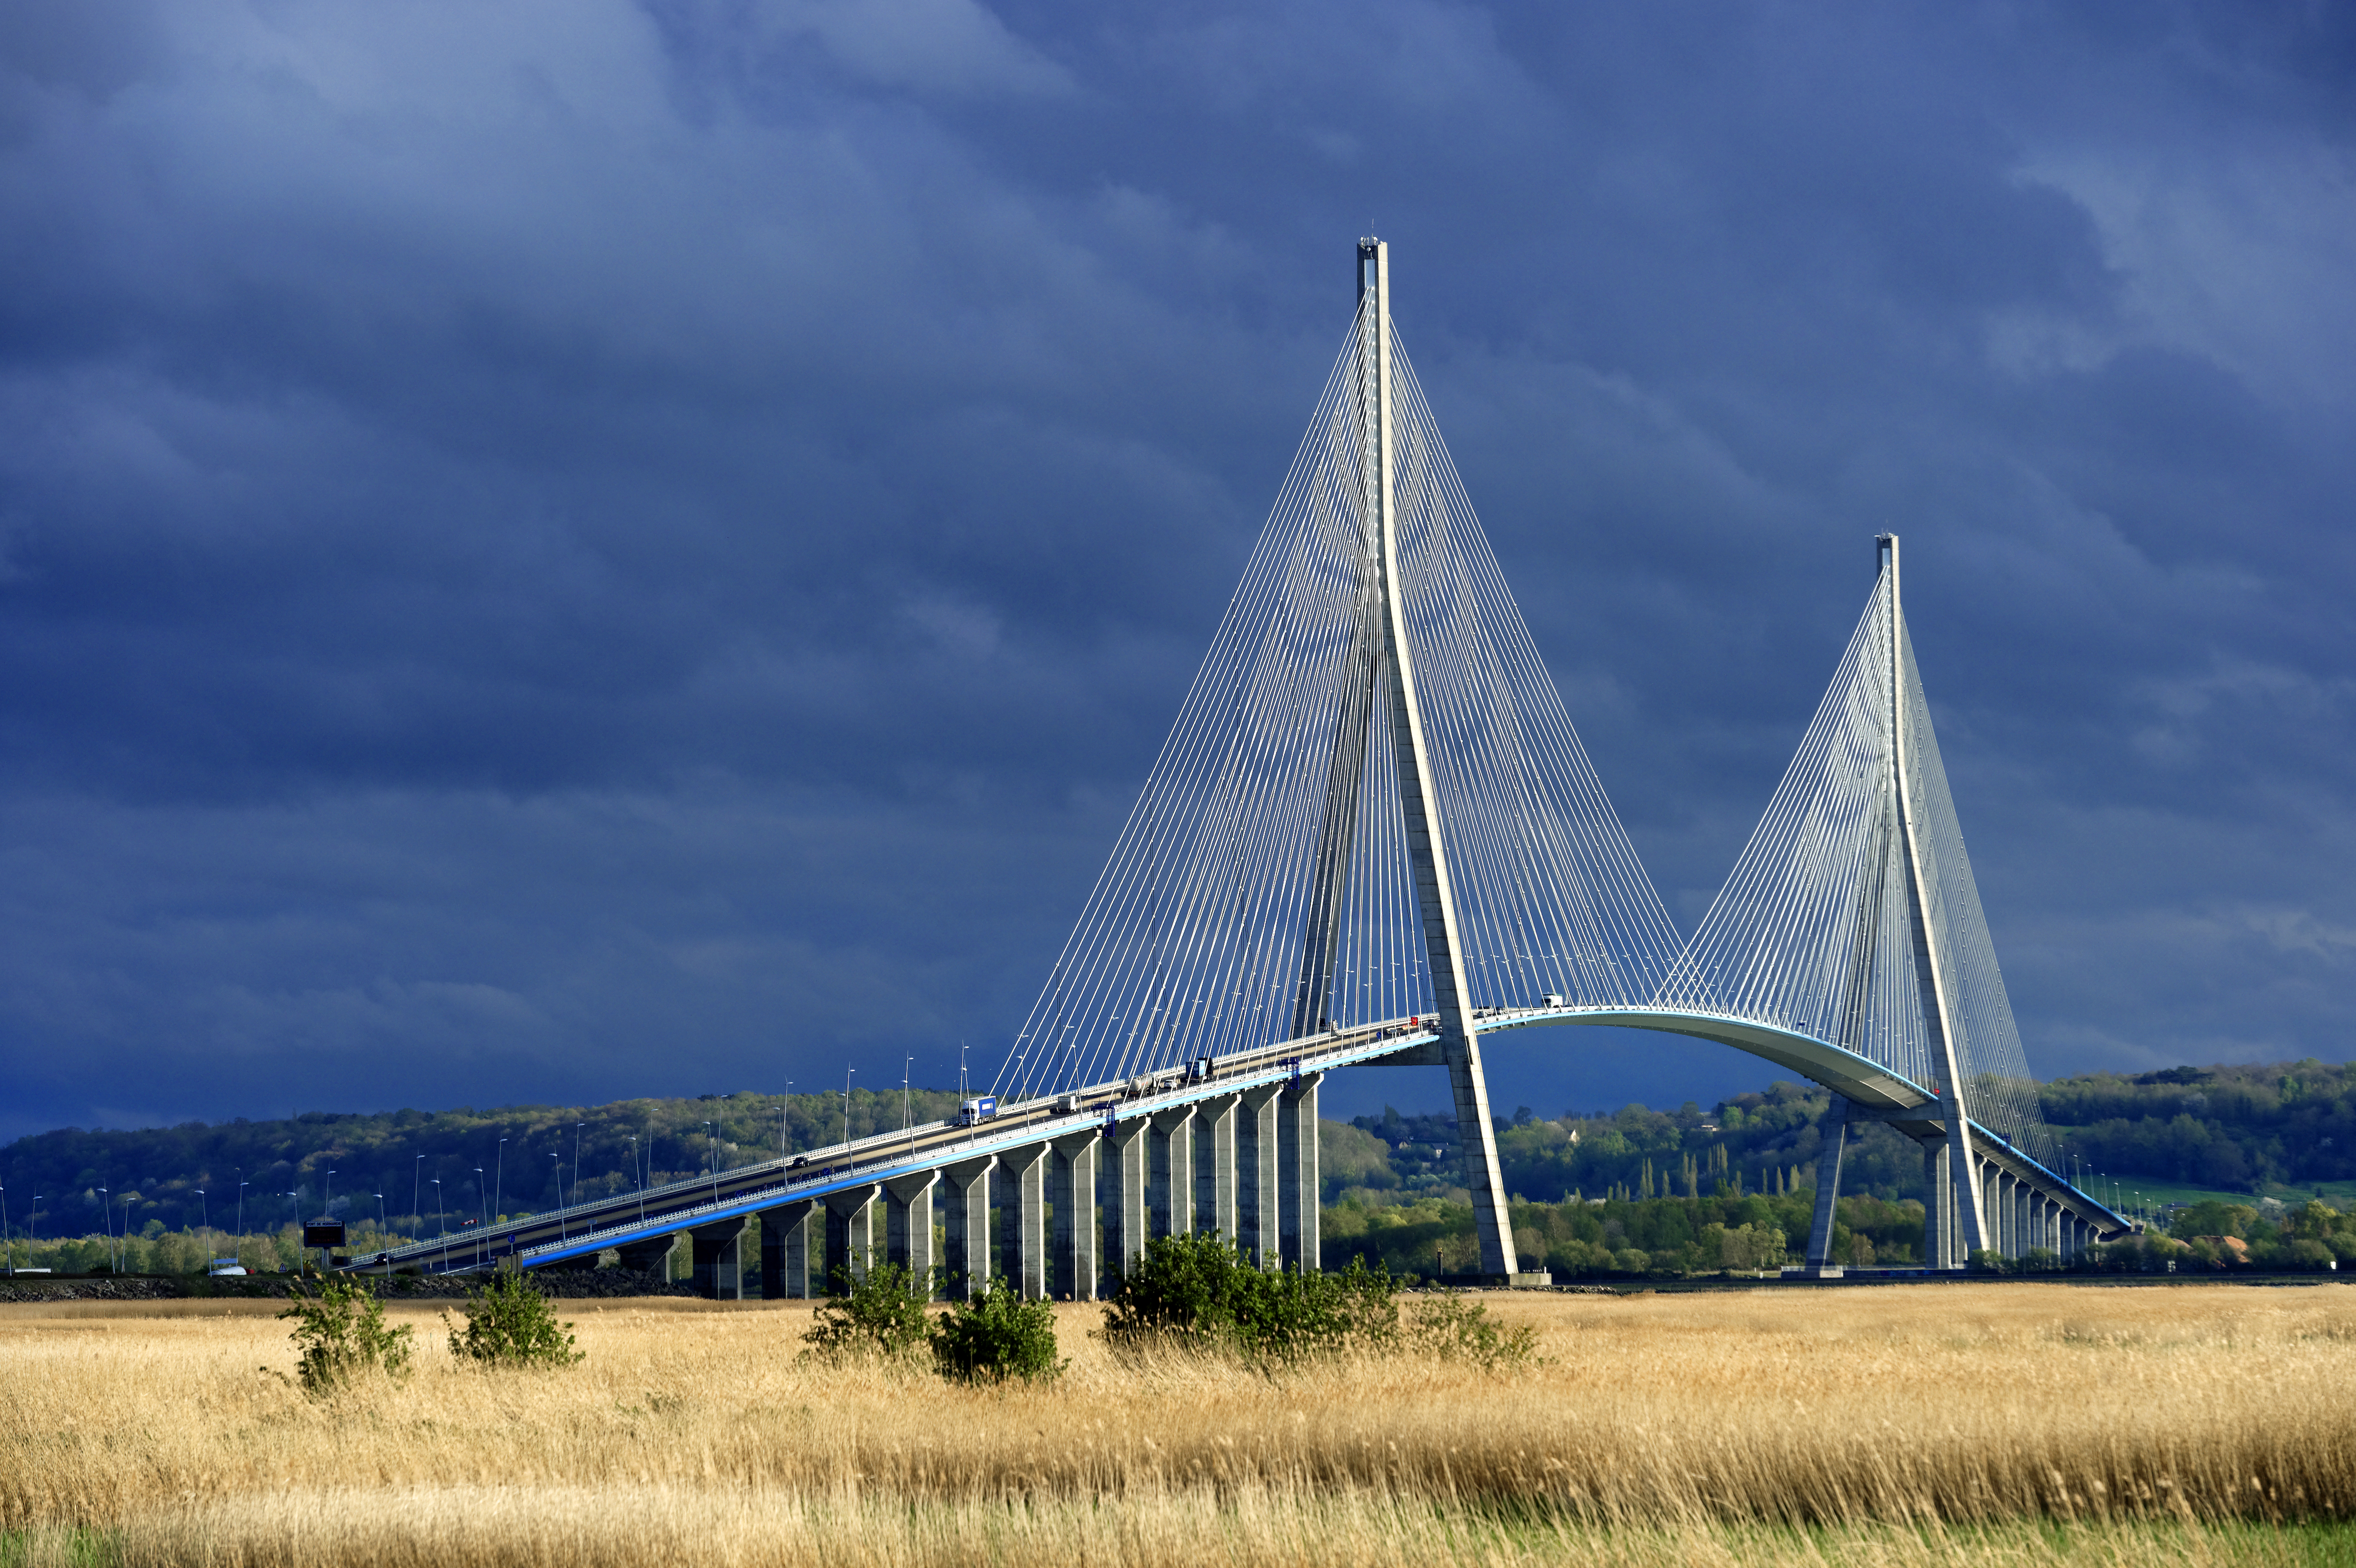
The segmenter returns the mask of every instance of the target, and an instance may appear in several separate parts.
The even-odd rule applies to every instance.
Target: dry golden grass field
[[[1538,1327],[1544,1365],[1505,1376],[1409,1357],[1317,1365],[1275,1376],[1203,1358],[1121,1359],[1090,1337],[1096,1307],[1060,1308],[1068,1373],[1049,1388],[953,1389],[926,1373],[827,1370],[798,1360],[805,1307],[663,1301],[565,1304],[588,1360],[567,1371],[484,1372],[451,1360],[432,1308],[391,1307],[421,1340],[413,1375],[315,1401],[291,1384],[287,1327],[254,1302],[0,1307],[0,1563],[598,1565],[1580,1562],[1815,1563],[2280,1563],[2356,1560],[2341,1520],[2356,1517],[2356,1289],[1987,1284],[1689,1295],[1491,1296],[1494,1311]]]

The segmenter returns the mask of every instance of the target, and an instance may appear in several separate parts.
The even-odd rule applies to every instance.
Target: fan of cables
[[[1363,334],[1392,331],[1367,303],[1327,381],[1306,435],[1203,665],[1112,853],[998,1077],[997,1093],[1016,1097],[1105,1082],[1292,1039],[1325,1027],[1429,1014],[1433,1004],[1404,817],[1383,638]],[[1679,944],[1547,675],[1394,333],[1392,497],[1402,612],[1472,1006],[1530,1003],[1549,993],[1583,1005],[1647,1003],[1667,979]]]

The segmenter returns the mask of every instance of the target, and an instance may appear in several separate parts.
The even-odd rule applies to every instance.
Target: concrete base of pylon
[[[1826,1264],[1805,1267],[1798,1271],[1798,1277],[1808,1279],[1838,1279],[1844,1277],[1845,1270],[1841,1265]]]

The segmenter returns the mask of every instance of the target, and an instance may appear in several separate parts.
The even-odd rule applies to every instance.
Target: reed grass
[[[1497,1314],[1537,1328],[1542,1365],[1505,1377],[1417,1358],[1323,1362],[1280,1373],[1168,1351],[1120,1356],[1089,1337],[1097,1308],[1058,1308],[1068,1372],[1052,1386],[969,1389],[885,1368],[828,1369],[798,1359],[805,1307],[568,1303],[587,1361],[562,1371],[481,1371],[447,1357],[428,1308],[388,1309],[422,1325],[416,1373],[319,1401],[296,1389],[285,1328],[254,1303],[0,1307],[0,1521],[15,1561],[258,1564],[327,1560],[450,1563],[1113,1562],[2086,1562],[2335,1560],[2356,1507],[2356,1296],[2336,1286],[2273,1290],[1992,1284],[1692,1296],[1491,1297]]]

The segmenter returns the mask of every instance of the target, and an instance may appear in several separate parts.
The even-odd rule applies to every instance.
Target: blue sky
[[[1396,321],[1567,706],[1676,918],[1691,928],[1766,801],[1870,587],[1876,531],[1903,535],[1913,638],[2030,1062],[2042,1073],[2346,1054],[2356,1010],[2351,499],[2356,496],[2356,16],[2341,6],[1838,5],[1069,6],[933,1],[383,5],[85,2],[0,14],[0,1129],[839,1083],[996,1065],[1077,911],[1216,622],[1348,323],[1355,238],[1393,243]],[[1718,1049],[1549,1030],[1497,1045],[1493,1095],[1543,1110],[1714,1097],[1768,1075]],[[1440,1095],[1404,1071],[1335,1086],[1344,1110]]]

